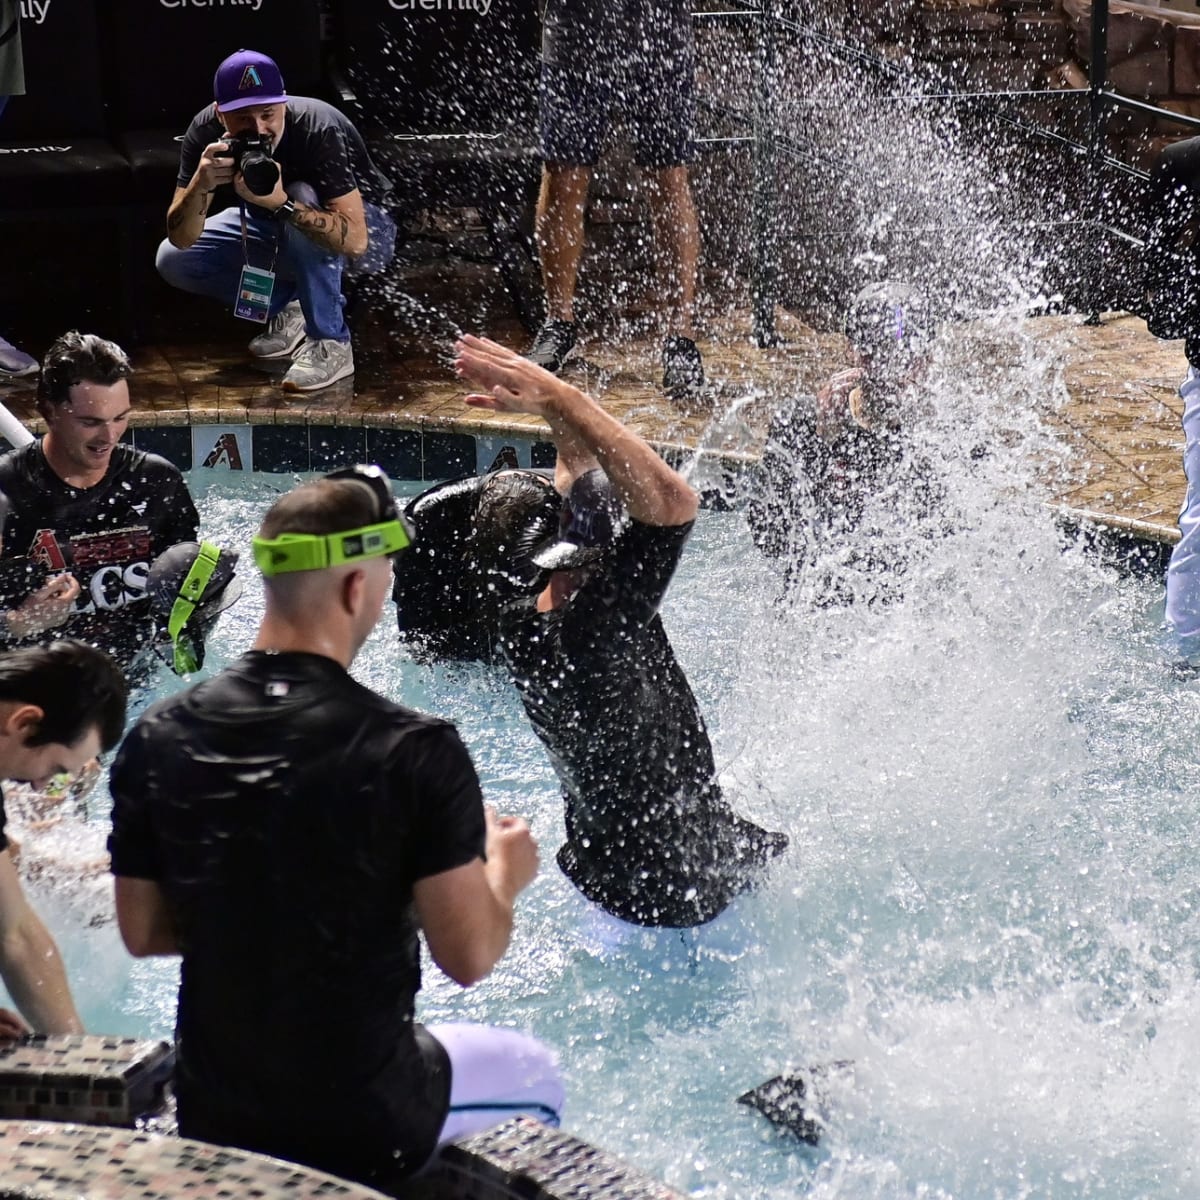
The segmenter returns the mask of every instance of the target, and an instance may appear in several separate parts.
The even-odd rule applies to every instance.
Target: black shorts
[[[695,58],[690,7],[685,0],[545,0],[540,114],[542,153],[547,163],[570,166],[590,166],[596,164],[615,109],[623,113],[631,127],[637,164],[654,170],[683,165],[690,160],[695,106]]]

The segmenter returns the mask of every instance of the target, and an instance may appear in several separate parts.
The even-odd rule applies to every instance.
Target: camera
[[[249,191],[258,196],[268,196],[274,191],[280,176],[280,168],[271,155],[269,144],[260,136],[240,134],[230,136],[224,139],[229,148],[227,154],[234,159],[235,170],[240,172]]]

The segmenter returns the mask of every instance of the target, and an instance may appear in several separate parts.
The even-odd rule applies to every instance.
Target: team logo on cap
[[[248,65],[243,72],[238,87],[239,92],[253,88],[262,87],[262,81],[257,68],[253,65]]]

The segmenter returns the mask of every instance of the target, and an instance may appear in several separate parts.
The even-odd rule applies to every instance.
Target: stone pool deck
[[[434,479],[488,466],[511,445],[537,448],[547,432],[540,419],[467,409],[449,369],[451,340],[426,333],[401,336],[375,325],[362,335],[356,377],[310,396],[288,397],[268,375],[246,362],[237,335],[142,347],[135,355],[133,439],[183,466],[218,465],[273,470],[308,470],[363,457],[378,461],[398,478]],[[1050,503],[1153,542],[1170,543],[1177,539],[1176,516],[1183,496],[1181,406],[1176,389],[1186,369],[1181,343],[1151,338],[1140,318],[1108,313],[1094,326],[1075,315],[1028,318],[1017,332],[1045,349],[1062,384],[1035,399],[1047,423],[1067,443],[1069,467],[1045,481]],[[684,412],[664,399],[658,386],[657,340],[634,329],[584,345],[568,376],[601,398],[604,407],[667,453],[701,449],[734,462],[752,460],[760,449],[774,396],[812,389],[846,358],[841,336],[815,332],[790,313],[779,312],[779,346],[757,349],[749,339],[749,315],[743,303],[723,313],[709,313],[702,340],[714,394],[705,411]],[[33,381],[18,381],[0,389],[0,400],[37,429]],[[497,340],[519,347],[527,339],[513,320],[499,319],[490,329]],[[749,390],[760,398],[741,402]]]

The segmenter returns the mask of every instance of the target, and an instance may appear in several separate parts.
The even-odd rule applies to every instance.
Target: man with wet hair
[[[250,354],[259,360],[290,363],[281,383],[286,391],[305,392],[323,389],[354,374],[354,365],[341,282],[347,270],[370,275],[384,269],[394,256],[395,224],[383,207],[392,185],[373,164],[360,134],[344,114],[320,99],[288,95],[278,65],[268,55],[241,49],[218,65],[214,79],[214,100],[196,115],[184,136],[175,193],[167,214],[167,237],[158,248],[157,270],[170,285],[226,303],[238,316],[267,325],[249,344]]]
[[[77,772],[100,753],[112,749],[123,733],[126,707],[126,685],[118,668],[106,654],[80,643],[64,640],[47,647],[33,647],[0,654],[0,778],[27,783],[40,790],[57,774]],[[73,1001],[57,945],[25,897],[13,858],[13,848],[5,835],[5,808],[0,794],[0,977],[24,1019],[0,1008],[0,1044],[30,1030],[47,1034],[81,1033],[83,1027]]]
[[[122,348],[96,335],[70,331],[56,340],[43,359],[36,404],[47,428],[44,437],[0,456],[0,487],[11,505],[0,552],[0,604],[11,610],[44,587],[61,588],[69,575],[77,582],[77,597],[62,634],[96,645],[112,654],[127,669],[131,669],[153,641],[155,626],[145,590],[150,565],[158,555],[180,541],[195,541],[199,518],[180,471],[162,457],[137,450],[123,440],[131,409],[128,381],[133,369]],[[9,634],[17,640],[45,639],[47,632],[15,625],[9,617]]]
[[[788,593],[807,580],[820,604],[893,597],[904,566],[902,551],[885,538],[875,541],[862,526],[869,509],[883,496],[907,509],[917,525],[938,509],[942,493],[929,462],[914,451],[910,427],[921,418],[920,382],[926,372],[934,328],[929,305],[919,290],[896,280],[868,285],[857,293],[845,316],[845,332],[855,362],[832,376],[813,396],[800,395],[785,402],[774,413],[746,509],[754,540],[765,555],[784,560]],[[823,559],[825,563],[814,576],[811,567]]]
[[[436,484],[408,502],[404,515],[417,534],[412,551],[396,562],[393,596],[401,641],[418,661],[501,661],[500,643],[502,614],[507,605],[526,594],[542,574],[529,558],[538,541],[556,526],[560,500],[550,471],[505,468],[479,476],[468,476]]]
[[[439,1143],[524,1112],[557,1124],[564,1092],[552,1054],[540,1043],[518,1031],[471,1025],[422,1026],[413,1019],[420,976],[419,931],[439,968],[466,987],[488,975],[509,946],[516,898],[537,873],[537,847],[524,820],[485,810],[475,769],[452,724],[388,701],[352,680],[347,670],[378,620],[392,581],[390,556],[412,552],[386,476],[377,468],[348,468],[289,492],[270,508],[253,543],[265,590],[265,613],[252,649],[218,676],[152,707],[130,732],[112,769],[113,829],[110,841],[119,927],[127,948],[136,956],[182,954],[175,1084],[181,1135],[276,1155],[389,1190],[423,1165]]]
[[[583,895],[623,921],[642,926],[688,928],[707,924],[762,877],[764,865],[787,846],[786,835],[766,831],[734,813],[718,785],[712,747],[698,706],[657,614],[698,510],[697,493],[645,441],[605,412],[594,400],[535,364],[485,339],[465,336],[457,345],[456,372],[475,390],[466,400],[472,406],[538,415],[547,421],[558,452],[555,481],[563,500],[557,524],[527,558],[542,574],[501,618],[501,641],[509,670],[536,733],[545,744],[565,794],[566,840],[558,856],[559,865]],[[511,536],[480,528],[476,537],[501,551],[493,570],[507,570]],[[497,510],[507,524],[512,511]]]
[[[660,266],[661,288],[667,308],[662,358],[664,390],[670,398],[684,404],[697,398],[704,384],[704,369],[692,322],[701,238],[688,176],[695,108],[694,53],[691,7],[685,0],[547,0],[544,10],[540,111],[542,152],[545,163],[537,213],[537,233],[548,314],[527,355],[533,362],[556,374],[574,349],[579,334],[574,312],[576,281],[584,244],[587,195],[614,108],[623,108],[632,126],[636,163],[646,171],[650,212]]]

